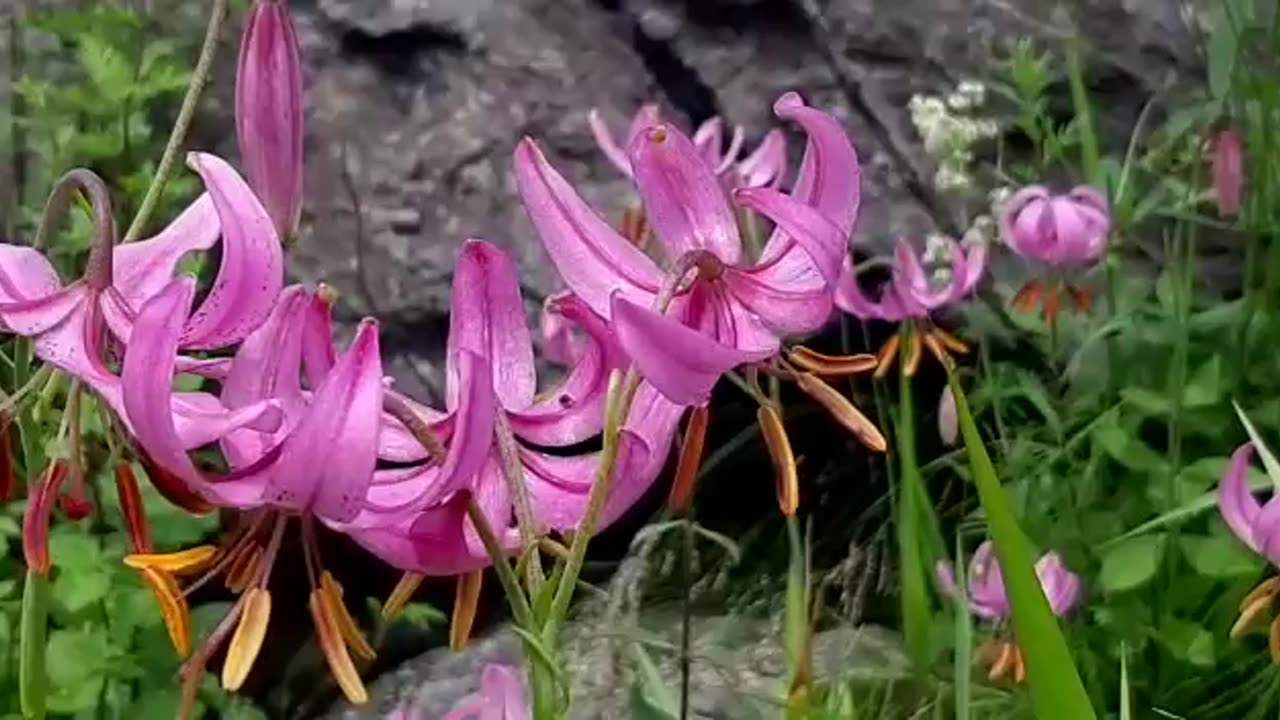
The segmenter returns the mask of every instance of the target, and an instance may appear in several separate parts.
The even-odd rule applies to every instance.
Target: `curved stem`
[[[72,168],[56,181],[47,199],[33,245],[36,250],[43,250],[51,234],[66,214],[72,203],[82,191],[87,194],[92,211],[93,233],[90,252],[84,275],[92,288],[99,289],[110,287],[112,280],[112,251],[116,238],[116,231],[109,190],[104,180],[92,171],[84,168]]]
[[[544,533],[534,513],[519,454],[519,449],[513,432],[505,413],[500,411],[495,418],[495,442],[500,460],[503,474],[509,486],[523,548],[529,555],[526,580],[530,594],[535,594],[545,579],[538,547],[538,539]]]
[[[190,82],[154,177],[138,211],[128,229],[123,240],[126,244],[138,239],[156,208],[180,150],[185,142],[199,99],[209,80],[221,30],[228,13],[228,0],[214,0],[199,57]]]

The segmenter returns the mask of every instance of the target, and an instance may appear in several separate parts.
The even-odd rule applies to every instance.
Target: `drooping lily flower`
[[[473,500],[509,551],[518,548],[516,492],[526,494],[538,530],[572,530],[581,520],[600,453],[566,456],[542,452],[538,447],[567,447],[600,433],[609,374],[624,362],[603,321],[572,295],[560,295],[551,308],[584,331],[582,351],[559,385],[537,394],[532,345],[515,268],[509,257],[488,242],[469,240],[456,263],[450,318],[447,396],[496,397],[496,414],[489,414],[490,425],[459,421],[450,442],[484,446],[481,466],[473,474],[453,473],[451,482],[442,482],[432,467],[381,472],[370,490],[366,512],[349,526],[350,535],[392,565],[422,575],[458,574],[489,565],[490,559],[467,515],[467,504]],[[632,505],[655,478],[670,444],[680,409],[660,408],[623,429],[621,457],[600,527],[606,526]],[[484,368],[463,374],[463,358],[478,357]]]
[[[241,41],[236,83],[236,125],[238,141],[250,184],[274,222],[280,238],[286,241],[297,233],[303,199],[303,93],[300,49],[286,3],[282,0],[255,0],[247,16]]]
[[[979,546],[971,559],[967,575],[966,599],[973,614],[996,626],[994,636],[983,644],[980,655],[989,666],[989,678],[995,680],[1011,675],[1017,683],[1025,679],[1025,669],[1022,653],[1011,634],[1006,634],[1002,627],[1011,615],[1011,608],[1004,584],[1001,569],[992,544],[988,539]],[[1080,582],[1078,577],[1067,569],[1056,552],[1050,552],[1041,556],[1034,567],[1052,612],[1058,616],[1065,616],[1076,606],[1080,595]],[[949,597],[955,598],[959,596],[952,565],[946,561],[939,561],[935,569],[940,591]]]
[[[1234,452],[1230,464],[1219,485],[1218,500],[1219,510],[1225,523],[1244,544],[1274,566],[1280,566],[1280,534],[1274,531],[1280,523],[1280,497],[1274,496],[1264,504],[1259,503],[1249,485],[1247,476],[1255,449],[1253,443],[1245,443]],[[1273,611],[1276,599],[1280,592],[1280,577],[1272,576],[1253,589],[1241,602],[1239,617],[1229,632],[1232,638],[1237,638],[1248,632],[1256,623]],[[1270,625],[1270,651],[1273,662],[1280,664],[1280,618],[1274,618]]]
[[[987,249],[985,245],[975,244],[966,249],[954,240],[946,240],[950,266],[942,275],[926,273],[920,258],[907,241],[899,241],[895,247],[891,279],[883,289],[879,300],[871,300],[861,291],[850,260],[845,261],[836,294],[836,303],[842,309],[860,318],[902,323],[902,332],[891,337],[878,353],[879,367],[876,372],[878,377],[887,373],[902,344],[906,343],[907,360],[904,369],[907,375],[913,375],[917,369],[923,348],[927,348],[944,364],[949,363],[948,352],[966,353],[969,349],[962,342],[935,326],[929,318],[934,311],[958,302],[971,293],[978,283],[985,268]]]
[[[1086,265],[1098,259],[1104,251],[1111,226],[1110,210],[1106,198],[1098,191],[1086,186],[1079,186],[1062,195],[1053,194],[1044,186],[1032,185],[1015,192],[1005,203],[1000,212],[999,224],[1002,238],[1017,254],[1059,268]],[[1091,297],[1086,288],[1033,278],[1020,289],[1010,305],[1024,313],[1041,304],[1046,321],[1051,325],[1055,324],[1063,289],[1078,312],[1086,312],[1091,304]]]
[[[263,208],[237,173],[224,161],[212,155],[192,153],[187,162],[200,175],[208,190],[156,237],[116,248],[108,196],[100,182],[70,172],[50,203],[66,202],[77,185],[89,191],[97,216],[94,243],[83,278],[64,286],[50,263],[37,249],[0,244],[0,326],[11,333],[32,338],[38,358],[76,377],[95,389],[115,376],[106,363],[107,331],[119,342],[128,342],[133,316],[144,303],[172,280],[178,264],[186,253],[210,249],[221,238],[221,267],[206,298],[183,325],[179,347],[196,350],[226,347],[242,340],[267,317],[281,288],[283,259],[277,236]]]
[[[307,394],[300,389],[304,366],[326,356],[325,349],[313,347],[322,334],[309,327],[311,298],[295,287],[285,292],[272,317],[243,346],[232,362],[224,382],[224,400],[231,405],[263,393],[279,397],[285,418],[281,431],[268,434],[269,442],[253,442],[229,432],[222,441],[232,471],[221,475],[197,469],[181,442],[168,409],[178,347],[195,288],[190,279],[175,280],[145,305],[137,315],[123,363],[124,406],[138,443],[154,463],[168,471],[192,493],[213,505],[244,510],[244,524],[220,550],[199,548],[168,555],[138,554],[125,559],[132,567],[199,576],[197,586],[221,574],[240,596],[222,633],[214,632],[184,670],[184,687],[198,683],[205,663],[234,626],[222,675],[223,686],[235,690],[244,682],[262,645],[271,614],[271,596],[266,586],[290,518],[300,518],[311,596],[311,611],[322,651],[340,687],[353,703],[368,698],[347,649],[369,657],[373,652],[344,607],[337,583],[321,566],[312,522],[316,519],[336,527],[355,518],[362,509],[373,475],[380,441],[384,390],[376,323],[362,322],[350,347],[328,367],[316,367]]]
[[[465,697],[448,713],[444,716],[443,720],[529,720],[532,716],[525,689],[519,673],[516,669],[505,665],[489,664],[482,671],[479,690],[475,693]]]
[[[734,201],[769,218],[776,226],[758,262],[745,261],[737,221],[720,183],[691,140],[669,125],[654,125],[634,136],[628,157],[649,218],[668,261],[659,265],[612,229],[551,166],[531,138],[523,140],[517,150],[515,163],[519,192],[547,250],[570,291],[612,324],[621,344],[646,379],[673,402],[684,405],[703,403],[720,374],[738,365],[765,359],[777,354],[782,336],[814,331],[830,316],[832,290],[857,210],[859,191],[856,154],[835,118],[805,106],[798,96],[789,92],[774,105],[779,116],[799,122],[811,136],[795,187],[789,195],[767,188],[735,190]]]
[[[1244,177],[1242,140],[1238,131],[1233,127],[1226,127],[1216,132],[1211,141],[1211,172],[1215,200],[1219,214],[1228,217],[1238,214],[1240,208]]]

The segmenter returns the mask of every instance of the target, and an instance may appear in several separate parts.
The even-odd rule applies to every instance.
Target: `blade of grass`
[[[1088,720],[1097,718],[1071,656],[1064,636],[1048,604],[1033,567],[1035,552],[1019,524],[986,450],[954,367],[947,365],[948,381],[955,397],[959,426],[970,457],[971,470],[1000,564],[1012,611],[1014,628],[1024,655],[1033,707],[1038,720]]]
[[[1132,720],[1131,701],[1131,696],[1129,684],[1129,676],[1127,660],[1127,644],[1122,640],[1120,651],[1120,695],[1119,720]]]
[[[918,672],[925,673],[931,663],[931,649],[930,632],[934,621],[928,593],[927,565],[921,541],[925,512],[932,509],[924,489],[916,456],[911,379],[905,374],[905,361],[900,373],[899,415],[895,433],[900,471],[899,476],[896,530],[900,568],[902,621],[907,648]],[[904,342],[913,342],[914,338],[906,336]],[[905,349],[899,354],[904,357],[908,354]]]
[[[971,712],[971,674],[973,631],[971,615],[968,608],[966,566],[959,535],[957,535],[954,556],[954,571],[956,578],[955,619],[954,627],[955,633],[954,681],[955,687],[955,720],[970,720]]]

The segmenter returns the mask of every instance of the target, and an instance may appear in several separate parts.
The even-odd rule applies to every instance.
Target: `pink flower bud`
[[[1015,193],[1003,206],[1000,219],[1002,237],[1009,246],[1020,255],[1056,265],[1093,262],[1104,252],[1111,224],[1110,211],[1105,197],[1094,189],[1084,186],[1075,187],[1069,194],[1052,194],[1043,186],[1029,186]]]
[[[238,140],[249,183],[272,218],[283,240],[295,234],[300,220],[303,186],[303,121],[301,60],[298,42],[286,5],[282,0],[256,0],[249,12],[241,42],[236,89],[236,119]]]
[[[1217,132],[1211,140],[1211,170],[1216,203],[1219,213],[1224,216],[1235,216],[1239,211],[1241,201],[1243,181],[1242,152],[1242,143],[1239,132],[1229,127]]]

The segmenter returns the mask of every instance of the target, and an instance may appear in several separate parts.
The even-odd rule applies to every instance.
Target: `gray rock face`
[[[695,619],[691,642],[690,717],[699,720],[739,720],[743,718],[775,717],[785,692],[786,661],[780,644],[778,624],[740,616]],[[460,699],[476,691],[483,666],[494,662],[522,668],[520,640],[512,631],[505,630],[473,642],[463,653],[452,653],[446,648],[432,650],[379,678],[370,688],[370,703],[359,707],[339,703],[326,716],[338,720],[373,720],[387,717],[396,710],[405,711],[404,720],[433,720],[444,716]],[[635,681],[627,656],[635,647],[621,638],[619,628],[580,622],[567,627],[566,657],[574,686],[572,720],[600,720],[633,717],[628,708]],[[857,628],[846,627],[818,633],[814,639],[814,669],[819,677],[892,679],[909,677],[910,667],[897,635],[874,625]],[[678,698],[680,676],[675,654],[658,650],[647,651],[672,698]],[[648,639],[661,643],[678,644],[679,617],[647,615]]]
[[[479,236],[507,248],[519,262],[531,305],[557,285],[514,193],[509,159],[518,137],[536,136],[560,167],[600,209],[618,213],[630,191],[596,149],[584,119],[594,105],[621,124],[642,101],[658,99],[686,122],[720,113],[758,139],[774,122],[769,106],[780,93],[795,89],[847,122],[863,160],[864,202],[856,239],[882,247],[897,236],[916,237],[933,230],[960,232],[974,200],[945,196],[932,187],[934,167],[915,134],[905,107],[915,92],[943,92],[961,78],[984,75],[994,51],[1022,36],[1054,42],[1071,29],[1058,3],[1041,0],[904,0],[890,4],[868,0],[628,0],[318,0],[294,5],[307,63],[308,155],[305,235],[291,251],[290,271],[298,281],[332,283],[341,293],[339,315],[348,321],[371,312],[382,318],[391,372],[408,391],[440,385],[435,368],[444,331],[452,260],[462,240]],[[1151,90],[1187,73],[1198,63],[1195,40],[1174,3],[1083,0],[1067,14],[1081,22],[1091,44],[1090,73],[1110,92],[1102,118],[1123,129]]]

